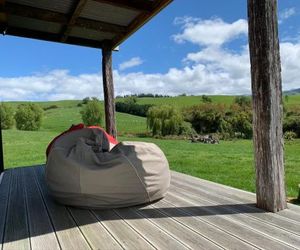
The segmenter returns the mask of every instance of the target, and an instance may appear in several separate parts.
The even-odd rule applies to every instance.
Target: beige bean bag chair
[[[54,199],[63,204],[89,208],[112,208],[123,207],[152,202],[165,196],[170,183],[170,174],[167,160],[163,153],[155,144],[140,142],[123,142],[116,145],[110,151],[110,145],[107,138],[102,131],[98,129],[84,128],[60,136],[52,145],[48,157],[46,167],[46,181],[49,188],[50,192]]]

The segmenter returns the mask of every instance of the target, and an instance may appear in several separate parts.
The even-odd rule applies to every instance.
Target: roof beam
[[[103,3],[119,7],[137,11],[148,12],[152,11],[153,7],[153,2],[152,2],[148,0],[92,0],[101,3]]]
[[[7,13],[6,15],[5,11],[1,11],[3,10],[5,6],[4,7],[5,3],[5,0],[0,0],[0,33],[3,34],[6,32],[7,26]]]
[[[73,12],[72,13],[69,20],[67,24],[63,29],[61,40],[61,42],[66,42],[71,31],[73,27],[74,26],[75,26],[76,21],[82,11],[88,0],[78,0]]]
[[[12,3],[6,3],[4,11],[10,15],[14,15],[22,17],[37,19],[43,21],[58,23],[63,25],[67,25],[70,19],[65,15],[61,13],[46,10]],[[119,34],[126,33],[127,29],[125,26],[116,25],[104,22],[91,20],[84,18],[77,18],[74,26],[77,26],[83,28],[94,30]]]
[[[152,4],[153,8],[151,12],[152,13],[144,12],[143,12],[129,24],[128,28],[127,26],[128,31],[125,35],[121,36],[119,35],[114,38],[112,42],[112,47],[114,48],[118,46],[132,34],[135,32],[153,17],[169,4],[174,0],[154,0]]]
[[[30,29],[19,28],[13,27],[9,27],[8,31],[7,29],[7,34],[10,35],[21,37],[29,38],[48,41],[56,42],[60,42],[61,36],[60,34],[46,33],[47,32],[28,30]],[[70,44],[89,47],[98,48],[102,48],[102,42],[91,40],[73,37],[69,37],[67,43]]]

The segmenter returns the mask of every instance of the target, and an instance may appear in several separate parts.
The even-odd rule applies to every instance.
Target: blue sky
[[[116,95],[147,92],[176,95],[181,93],[194,94],[250,94],[249,60],[247,42],[247,17],[246,0],[233,0],[229,1],[215,0],[206,1],[192,0],[174,0],[174,2],[121,45],[119,52],[114,52],[113,59]],[[101,50],[6,36],[0,36],[0,43],[1,61],[0,68],[0,100],[41,100],[80,99],[86,96],[102,96],[101,63]],[[284,89],[291,89],[299,87],[300,71],[300,2],[296,0],[279,0],[279,21]]]

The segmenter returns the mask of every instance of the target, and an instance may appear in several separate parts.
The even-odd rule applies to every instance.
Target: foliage
[[[191,123],[187,122],[184,121],[181,125],[179,129],[179,134],[185,136],[190,137],[197,134],[195,130],[193,128]]]
[[[52,109],[56,109],[59,107],[56,105],[49,105],[51,106],[47,106],[42,109],[45,111]]]
[[[95,97],[91,97],[91,100],[94,101],[98,101],[99,102],[100,101],[99,98]]]
[[[225,108],[223,105],[215,104],[210,104],[206,103],[208,104],[202,104],[193,106],[184,110],[184,116],[185,120],[191,123],[196,132],[201,134],[208,133],[214,133],[219,132],[221,124],[225,114]]]
[[[251,108],[251,101],[250,97],[244,96],[237,96],[236,98],[235,96],[234,103],[235,104],[236,104],[245,109]]]
[[[86,104],[90,101],[91,101],[90,97],[86,97],[82,100],[82,104]]]
[[[154,106],[150,108],[149,109],[147,115],[147,126],[151,131],[153,136],[158,135],[164,136],[169,135],[177,135],[181,132],[180,129],[183,125],[183,118],[181,113],[172,106],[166,105],[162,105],[164,106]]]
[[[102,119],[103,115],[102,110],[100,104],[100,102],[96,101],[92,100],[94,101],[88,101],[87,103],[81,112],[82,118],[83,123],[88,126],[98,125],[99,127],[102,123]]]
[[[42,108],[38,105],[33,103],[28,103],[24,104],[20,104],[17,109],[15,116],[16,124],[16,128],[20,130],[35,131],[40,129],[42,121],[43,112]]]
[[[129,105],[133,105],[137,103],[137,98],[133,96],[129,96],[131,97],[127,97],[124,102],[125,104]]]
[[[200,98],[202,98],[202,102],[205,103],[212,103],[212,99],[209,97],[205,95],[201,95],[203,96]]]
[[[295,115],[290,115],[292,116],[288,116],[284,119],[283,126],[283,131],[285,132],[290,131],[295,133],[298,138],[300,137],[300,117]]]
[[[297,135],[295,132],[291,131],[286,131],[284,134],[284,138],[285,140],[289,140],[289,141],[294,139],[298,136]]]
[[[7,104],[1,103],[0,105],[0,109],[1,127],[3,129],[11,129],[13,127],[14,123],[14,116],[12,107]]]
[[[116,102],[115,106],[117,112],[121,112],[139,116],[146,117],[149,109],[149,108],[153,106],[148,104],[142,105],[138,104],[133,100],[135,99],[131,99],[126,102]]]

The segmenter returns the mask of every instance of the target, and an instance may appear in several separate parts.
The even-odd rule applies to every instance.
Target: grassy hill
[[[187,107],[195,105],[200,104],[202,103],[202,99],[201,96],[178,96],[174,97],[154,98],[145,97],[141,98],[137,98],[137,103],[140,104],[146,104],[161,105],[166,104],[173,105],[179,108]],[[214,96],[209,96],[212,100],[213,103],[221,104],[230,105],[233,103],[236,96],[216,95],[212,95]],[[291,95],[285,100],[284,100],[288,108],[289,107],[297,105],[300,105],[300,94],[296,95]],[[126,99],[124,98],[119,98],[115,101],[123,101]]]
[[[139,140],[152,142],[160,146],[166,155],[169,161],[171,169],[189,174],[220,183],[250,191],[255,191],[255,183],[253,163],[253,148],[252,141],[246,140],[222,141],[219,145],[199,144],[195,144],[182,140],[164,140],[144,137],[140,138],[134,135],[146,133],[146,119],[144,118],[122,113],[117,113],[117,128],[120,135],[118,141],[129,140]],[[33,132],[29,131],[19,131],[15,129],[3,131],[5,163],[6,168],[41,164],[45,163],[45,150],[49,142],[59,133],[69,128],[71,124],[75,124],[81,122],[80,112],[81,108],[76,105],[81,101],[73,101],[43,102],[38,103],[43,107],[48,107],[56,104],[58,108],[45,111],[41,130]],[[300,178],[300,140],[285,143],[285,159],[287,192],[290,197],[296,197],[298,193],[298,186]],[[154,98],[138,98],[138,103],[149,104],[147,103],[158,104],[167,103],[176,105],[181,107],[193,105],[201,102],[201,97],[192,97]],[[234,97],[226,96],[212,96],[214,102],[229,104],[233,102]],[[289,105],[300,105],[300,95],[297,96],[290,96],[288,101]],[[12,104],[15,108],[19,103],[13,102]]]

